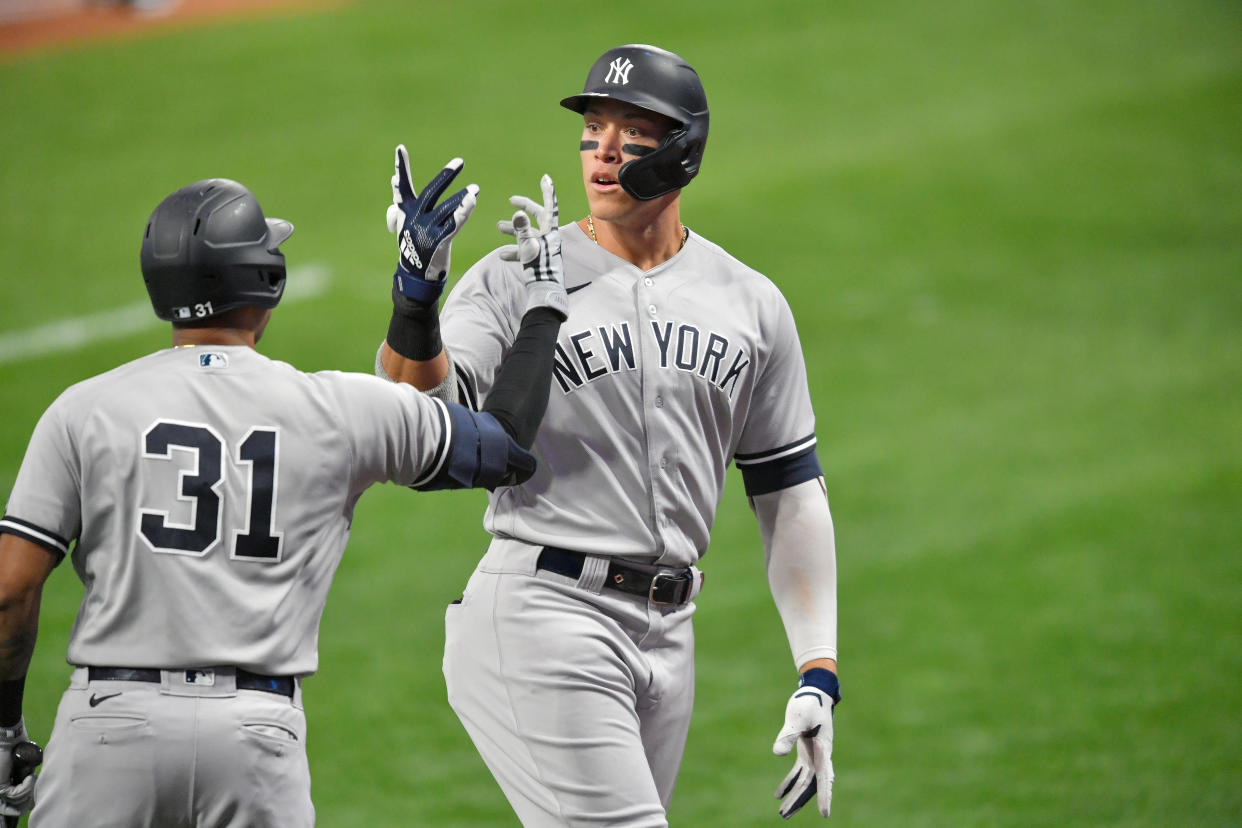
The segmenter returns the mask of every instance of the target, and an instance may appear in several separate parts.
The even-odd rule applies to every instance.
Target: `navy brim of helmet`
[[[584,113],[593,101],[602,100],[612,100],[630,104],[670,119],[684,126],[686,125],[682,114],[670,108],[666,103],[655,98],[637,91],[623,91],[617,90],[606,92],[585,92],[563,98],[559,104],[573,112]]]
[[[268,245],[267,249],[271,252],[277,252],[278,246],[289,238],[294,233],[294,225],[290,222],[286,220],[277,218],[266,218],[265,220],[268,230]]]

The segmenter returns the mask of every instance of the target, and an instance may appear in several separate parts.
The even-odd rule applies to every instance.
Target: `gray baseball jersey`
[[[607,252],[572,223],[561,228],[570,317],[560,328],[549,407],[533,449],[540,467],[531,481],[492,493],[484,525],[492,534],[601,555],[652,558],[671,566],[690,566],[705,552],[730,460],[742,470],[749,494],[773,491],[819,476],[813,415],[803,358],[792,314],[784,297],[768,279],[693,232],[678,255],[647,272]],[[455,288],[442,314],[442,334],[459,376],[459,397],[475,409],[494,379],[498,362],[520,321],[526,299],[508,264],[493,253],[474,266]]]
[[[366,487],[384,479],[414,485],[442,464],[448,437],[444,403],[371,376],[333,372],[306,374],[245,347],[211,347],[162,350],[73,386],[57,399],[38,422],[9,500],[2,527],[63,555],[76,537],[71,561],[86,589],[67,649],[71,664],[178,668],[227,664],[266,674],[305,675],[316,671],[318,626],[329,586],[347,541],[354,506]]]
[[[539,470],[526,484],[492,493],[484,524],[495,537],[461,597],[446,613],[445,678],[450,703],[525,826],[600,825],[663,827],[687,736],[694,695],[693,602],[671,604],[612,588],[619,580],[660,567],[691,567],[704,555],[730,461],[741,469],[748,494],[767,494],[820,476],[804,361],[789,305],[771,281],[693,233],[679,253],[647,273],[598,246],[575,225],[561,227],[569,318],[560,328],[549,406],[534,445]],[[459,398],[476,408],[496,377],[496,367],[521,318],[526,298],[495,252],[465,274],[445,305],[441,332],[457,373]],[[545,564],[545,554],[565,558],[584,553],[578,575]]]

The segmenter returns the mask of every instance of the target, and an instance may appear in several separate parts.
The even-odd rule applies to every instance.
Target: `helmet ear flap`
[[[705,149],[705,138],[700,136],[690,140],[684,139],[680,143],[684,149],[680,162],[687,176],[687,181],[698,174]]]
[[[651,153],[623,164],[618,175],[619,183],[628,194],[639,201],[649,201],[686,186],[697,171],[701,157],[701,151],[696,153],[693,146],[686,141],[687,133],[686,129],[674,129],[665,135],[658,147]]]

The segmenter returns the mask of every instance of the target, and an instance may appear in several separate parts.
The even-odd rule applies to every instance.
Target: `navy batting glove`
[[[452,159],[427,185],[419,195],[412,187],[408,153],[404,145],[397,145],[395,152],[395,171],[392,178],[393,202],[387,212],[388,229],[399,236],[399,263],[394,275],[394,287],[400,293],[419,302],[434,304],[442,294],[450,264],[452,240],[469,217],[477,202],[478,185],[472,184],[436,204],[465,164],[460,158]]]

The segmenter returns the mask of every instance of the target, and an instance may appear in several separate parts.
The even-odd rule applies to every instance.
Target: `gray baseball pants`
[[[589,557],[579,579],[535,569],[540,547],[504,539],[495,539],[469,580],[461,602],[447,609],[444,669],[449,701],[524,826],[619,826],[653,828],[667,825],[666,813],[685,746],[694,698],[693,602],[675,608],[603,587],[607,560]]]
[[[65,826],[178,828],[182,826],[253,828],[314,826],[306,748],[306,724],[299,685],[292,699],[267,692],[237,689],[230,674],[214,674],[211,685],[187,684],[185,671],[164,671],[162,684],[131,681],[88,681],[86,668],[77,668],[61,701],[37,785],[36,804],[30,818],[31,828],[61,828]]]

